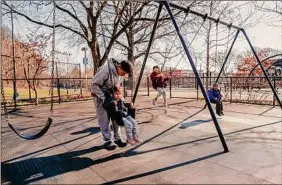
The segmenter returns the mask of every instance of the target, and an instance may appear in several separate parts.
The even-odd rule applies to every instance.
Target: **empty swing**
[[[3,81],[1,79],[1,92],[3,101],[3,105],[5,120],[10,128],[11,128],[13,132],[21,138],[28,140],[32,140],[37,139],[41,137],[45,134],[46,134],[50,127],[53,121],[53,92],[54,74],[54,61],[55,55],[54,57],[55,47],[55,5],[54,3],[53,17],[53,21],[52,46],[52,61],[51,80],[51,98],[50,113],[49,117],[48,117],[45,125],[42,130],[41,130],[37,133],[30,135],[26,135],[20,132],[19,129],[16,128],[11,124],[6,104],[7,104],[5,97],[5,94],[3,85]]]

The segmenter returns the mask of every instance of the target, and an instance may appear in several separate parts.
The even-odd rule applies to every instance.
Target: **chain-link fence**
[[[53,85],[51,82],[52,78],[35,78],[33,79],[16,79],[17,89],[16,102],[17,106],[46,104],[50,103],[51,97],[51,85],[54,87],[54,101],[58,103],[72,101],[91,100],[90,85],[91,78],[53,78]],[[269,105],[278,105],[278,103],[275,99],[272,91],[265,77],[221,77],[219,81],[221,92],[223,96],[223,101],[242,103],[262,104]],[[201,91],[195,77],[191,76],[173,77],[168,82],[167,91],[170,98],[196,99],[198,100],[203,99]],[[144,75],[140,84],[139,90],[137,96],[153,96],[157,93],[152,87],[151,81],[148,75]],[[3,79],[4,90],[7,106],[14,106],[14,98],[13,79]],[[271,81],[277,92],[281,100],[282,98],[282,77],[270,77]],[[210,88],[217,77],[206,77],[201,73],[201,79],[205,86],[207,81]],[[122,84],[125,90],[129,80],[126,77]],[[125,93],[126,97],[131,96]]]

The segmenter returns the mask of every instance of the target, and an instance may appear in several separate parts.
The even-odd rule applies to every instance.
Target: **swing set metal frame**
[[[145,55],[140,73],[134,93],[132,101],[134,105],[137,95],[138,91],[144,71],[148,57],[150,49],[152,45],[159,20],[160,14],[164,6],[167,11],[174,26],[178,36],[184,49],[197,81],[209,110],[211,116],[222,144],[224,152],[229,152],[229,150],[220,127],[217,119],[213,110],[211,103],[208,98],[207,94],[195,65],[192,57],[185,41],[181,33],[178,25],[172,12],[171,7],[177,9],[186,13],[188,12],[193,15],[202,17],[203,19],[207,19],[219,24],[227,26],[229,29],[233,29],[237,30],[237,31],[230,47],[224,60],[223,64],[217,77],[215,82],[218,82],[226,64],[238,36],[240,32],[243,34],[251,50],[254,55],[256,60],[261,68],[277,101],[282,110],[282,104],[274,87],[271,82],[271,81],[258,56],[246,32],[243,28],[236,26],[231,23],[228,23],[217,18],[212,17],[192,10],[188,6],[187,8],[170,2],[167,0],[165,1],[156,1],[159,5],[153,28]]]
[[[229,150],[214,112],[198,72],[195,65],[192,57],[188,48],[186,44],[178,26],[170,7],[183,11],[187,14],[189,13],[201,17],[205,20],[207,19],[226,26],[230,29],[236,29],[237,31],[230,47],[224,61],[216,80],[217,83],[219,79],[227,61],[237,38],[240,32],[242,32],[246,39],[253,53],[267,80],[281,109],[282,109],[282,104],[270,80],[266,71],[263,67],[262,63],[257,54],[249,38],[244,29],[229,23],[223,21],[218,18],[217,19],[212,17],[207,14],[202,14],[198,12],[191,10],[189,6],[186,8],[173,3],[169,3],[168,0],[164,1],[156,1],[159,5],[156,17],[146,52],[143,62],[141,70],[132,100],[133,105],[135,102],[136,98],[140,84],[144,71],[148,57],[150,49],[152,45],[157,26],[159,20],[160,14],[164,5],[168,12],[170,17],[177,32],[177,34],[181,42],[194,73],[203,95],[207,105],[220,139],[225,152],[229,152]],[[10,124],[6,106],[5,102],[4,104],[5,115],[6,121],[12,130],[20,137],[24,139],[35,139],[39,138],[45,134],[51,126],[53,114],[53,89],[54,67],[54,59],[55,37],[55,9],[54,7],[53,18],[53,34],[52,47],[52,71],[51,94],[51,102],[50,115],[45,126],[39,133],[32,135],[24,135],[22,134]],[[1,80],[1,92],[4,103],[5,101],[3,83]],[[105,40],[103,40],[104,44],[105,46]],[[191,42],[195,39],[193,38]]]

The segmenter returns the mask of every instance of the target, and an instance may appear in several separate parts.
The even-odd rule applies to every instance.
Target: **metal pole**
[[[230,77],[230,103],[232,103],[232,93],[233,83],[232,85],[233,80],[232,79],[234,78]]]
[[[159,4],[159,6],[155,22],[153,28],[150,39],[148,45],[146,53],[144,59],[141,70],[139,76],[136,87],[134,93],[133,99],[132,100],[133,105],[135,102],[139,87],[146,64],[147,59],[149,54],[150,49],[153,42],[154,37],[157,26],[159,19],[159,18],[162,8],[163,5],[161,4]]]
[[[235,37],[233,40],[233,41],[230,47],[226,57],[222,66],[218,75],[216,79],[216,83],[217,83],[226,64],[230,54],[232,50],[236,40],[240,32],[240,30],[237,30]]]
[[[168,1],[164,1],[165,6],[168,11],[169,14],[171,19],[172,19],[173,23],[178,35],[181,42],[184,48],[186,55],[188,58],[191,66],[199,84],[203,95],[207,104],[212,118],[216,128],[225,152],[229,152],[229,150],[222,133],[216,117],[211,104],[208,97],[202,82],[196,68],[191,55],[187,46],[181,34],[178,26],[175,19],[173,14],[170,8]]]
[[[203,80],[203,84],[206,82],[205,78],[205,74],[204,71],[202,76]],[[195,77],[196,77],[196,76],[195,75]]]
[[[170,77],[169,81],[170,87],[170,100],[172,97],[172,85],[171,80],[172,80],[171,76],[172,74],[172,70],[170,66]]]
[[[274,89],[276,90],[276,76],[273,76]],[[275,107],[275,96],[273,96],[273,107]]]
[[[199,99],[199,87],[198,83],[196,79],[196,76],[195,79],[196,83],[197,97],[197,102]]]
[[[87,83],[87,65],[85,61],[85,88],[87,93],[87,86],[88,88]],[[85,54],[85,59],[86,57],[86,50],[84,50]]]
[[[209,83],[211,84],[209,84],[211,87],[212,79],[212,72],[210,70],[209,79],[210,77]]]
[[[13,67],[13,93],[14,107],[16,110],[17,106],[16,100],[17,96],[17,92],[16,79],[16,70],[15,55],[14,40],[14,29],[13,18],[13,14],[11,10],[11,16],[12,32],[12,51]]]
[[[29,100],[31,103],[31,91],[30,82],[28,79],[29,93]],[[28,75],[27,73],[28,77],[29,80],[29,74],[30,70],[29,66],[30,68],[29,62],[29,58],[28,60]]]
[[[58,70],[57,63],[59,62],[56,62],[56,69],[57,83],[57,90],[58,98],[58,102],[61,103],[60,89],[60,83],[59,79]]]
[[[278,96],[278,95],[271,82],[268,75],[263,66],[256,52],[255,51],[255,50],[248,37],[244,29],[240,30],[242,31],[252,51],[254,55],[262,70],[268,82],[270,87],[271,87],[272,91],[273,92],[275,97],[278,102],[278,105],[279,103],[281,110],[282,108],[282,102],[281,102],[279,97]]]
[[[80,85],[80,95],[82,98],[82,79],[81,81],[82,76],[81,65],[79,62],[79,71]]]
[[[125,77],[123,80],[123,89],[124,93],[124,97],[125,99],[127,95],[125,85]]]
[[[209,16],[206,15],[192,10],[188,7],[187,9],[187,7],[183,7],[179,5],[172,3],[168,3],[170,6],[176,9],[186,12],[187,13],[188,11],[190,15],[191,14],[202,17],[203,18],[205,18],[214,22],[216,22],[223,25],[233,28],[238,29],[243,29],[237,26],[231,24],[233,23],[228,23],[224,21],[221,21],[220,19]],[[163,4],[167,2],[164,1],[158,1],[158,3]]]
[[[87,92],[87,76],[86,63],[85,66],[85,89]]]
[[[147,78],[147,96],[151,96],[149,94],[150,88],[149,90],[150,86],[150,80],[148,75]]]

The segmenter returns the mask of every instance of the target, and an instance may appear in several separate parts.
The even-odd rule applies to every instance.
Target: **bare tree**
[[[136,3],[137,9],[128,20],[122,24],[122,16],[125,12],[130,4],[129,1],[105,1],[101,2],[92,0],[90,1],[58,1],[54,2],[56,13],[56,21],[55,26],[60,33],[70,38],[72,42],[81,43],[81,41],[86,42],[91,51],[95,73],[98,67],[104,64],[116,40],[132,23],[135,16],[141,12],[144,7],[149,2],[145,1]],[[2,1],[3,10],[7,11],[11,11],[25,18],[31,22],[44,27],[53,28],[51,16],[54,5],[50,2],[40,2],[36,1],[22,2],[14,2]],[[99,31],[98,26],[101,26],[98,21],[102,11],[109,17],[110,22],[106,23],[111,26],[107,36],[109,39],[102,55],[101,48],[101,37],[103,36]]]
[[[276,27],[281,27],[282,21],[282,2],[280,1],[253,1],[253,3],[256,9],[260,11],[260,12],[264,12],[264,19],[267,24],[268,25]]]
[[[206,77],[210,76],[211,67],[215,68],[215,73],[219,66],[219,60],[224,58],[229,47],[234,35],[237,30],[230,29],[226,26],[218,25],[210,20],[203,23],[203,27],[200,31],[199,36],[200,38],[201,36],[206,38],[204,41],[205,47],[203,50],[199,51],[197,47],[194,48],[192,44],[192,50],[196,58],[203,58],[199,60],[205,61],[205,65],[201,66],[205,68]],[[260,19],[259,17],[254,17],[254,9],[250,9],[247,15],[241,15],[241,9],[244,7],[250,7],[250,2],[242,2],[220,1],[209,1],[203,3],[198,7],[198,11],[205,12],[210,16],[229,22],[240,27],[247,28],[251,27],[258,23]],[[206,78],[206,87],[208,90],[209,84],[209,80],[210,79]],[[205,51],[205,57],[203,54]]]
[[[159,3],[152,3],[143,8],[142,12],[135,17],[133,23],[130,25],[116,42],[117,43],[115,48],[121,50],[123,54],[128,56],[128,60],[132,61],[133,63],[137,60],[141,59],[146,53],[147,47],[148,42],[150,38],[158,7]],[[171,26],[171,20],[167,12],[163,10],[163,12],[160,17],[157,27],[157,30],[153,41],[154,43],[149,53],[149,59],[153,59],[156,63],[164,68],[165,64],[169,62],[169,60],[176,56],[180,54],[180,52],[177,48],[177,46],[173,41],[176,37],[175,30]],[[136,10],[136,2],[131,2],[130,7],[124,16],[122,20],[122,25],[126,22]],[[180,11],[178,10],[174,12],[176,18],[184,19],[182,18],[186,16]],[[132,74],[130,74],[130,89],[132,89],[133,83]],[[193,1],[194,2],[189,2],[189,7],[192,7],[197,2]],[[181,25],[188,24],[188,21],[184,21]],[[167,43],[160,46],[159,43]]]
[[[262,2],[253,2],[256,8],[258,8],[260,10],[273,13],[280,15],[282,15],[282,5],[281,1],[274,1],[270,2],[264,1],[260,1]]]
[[[39,104],[38,103],[38,93],[37,88],[40,84],[40,82],[36,79],[39,77],[43,75],[48,75],[43,73],[46,72],[48,68],[46,60],[48,57],[45,53],[50,36],[46,36],[43,34],[39,34],[41,35],[32,35],[29,37],[29,41],[28,43],[24,43],[23,42],[22,47],[24,51],[22,54],[22,63],[21,61],[24,76],[29,87],[30,90],[30,88],[34,91],[35,95],[35,105]],[[48,85],[46,84],[41,84],[44,85]]]

